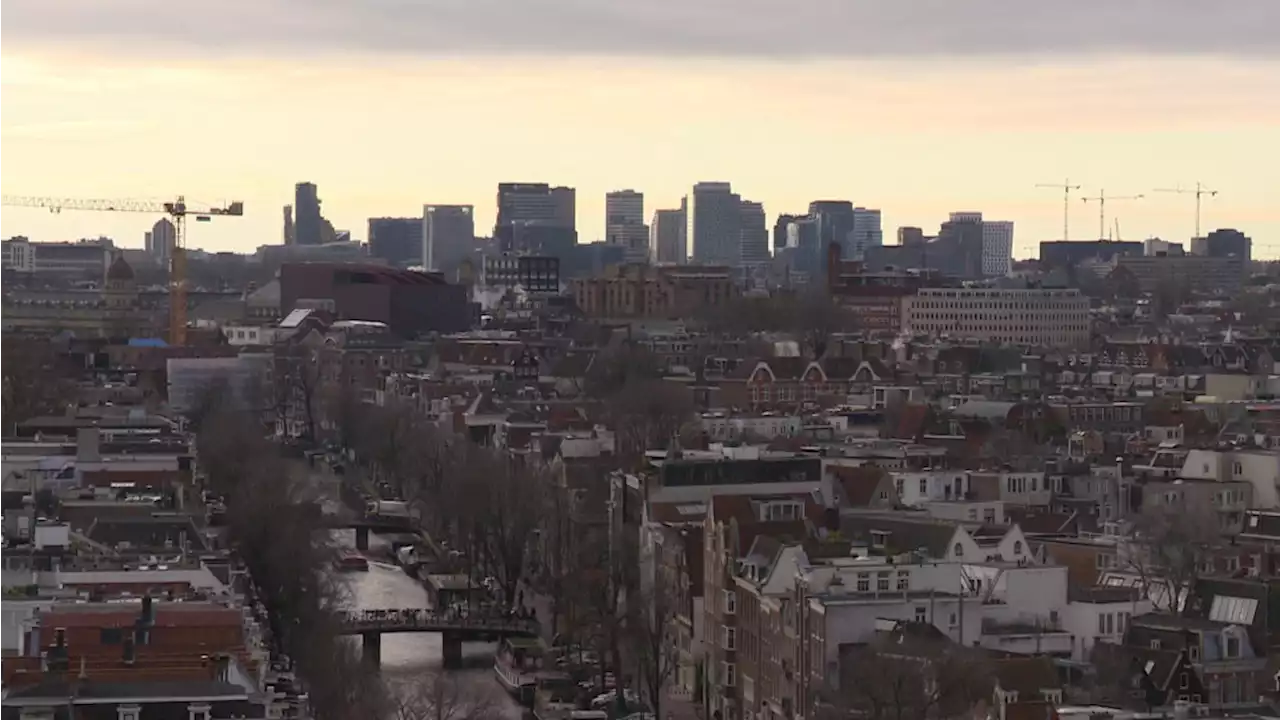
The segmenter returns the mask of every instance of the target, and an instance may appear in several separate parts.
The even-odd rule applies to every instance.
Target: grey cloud
[[[350,51],[431,56],[504,53],[805,58],[1090,54],[1103,53],[1212,54],[1280,58],[1280,0],[204,0],[4,0],[2,40],[14,46],[71,45],[109,46],[123,51],[269,55],[329,54]]]

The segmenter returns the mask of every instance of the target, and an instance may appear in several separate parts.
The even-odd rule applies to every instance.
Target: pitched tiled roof
[[[1004,659],[992,661],[992,671],[1000,688],[1005,691],[1017,691],[1020,697],[1029,699],[1039,696],[1040,690],[1060,689],[1062,684],[1051,659],[1046,656]]]

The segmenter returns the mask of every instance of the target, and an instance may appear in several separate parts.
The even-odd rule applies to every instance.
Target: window
[[[724,614],[728,615],[732,615],[736,614],[736,592],[732,590],[724,590]]]
[[[1226,658],[1238,658],[1241,652],[1240,643],[1240,639],[1231,635],[1226,635],[1224,645],[1224,654]]]
[[[193,704],[188,706],[189,720],[210,720],[210,706],[207,704]]]
[[[856,587],[858,592],[870,592],[870,577],[869,573],[862,572],[864,573],[858,573]]]
[[[731,651],[736,650],[736,627],[722,626],[721,636],[723,649]]]
[[[928,491],[928,483],[927,478],[921,478],[919,481],[919,491],[921,495],[927,495]]]
[[[909,574],[904,572],[899,572],[896,579],[896,589],[899,591],[907,591],[909,588]]]
[[[1188,646],[1188,655],[1189,659],[1193,662],[1198,662],[1200,657],[1200,649],[1198,645],[1193,644]]]
[[[732,687],[736,686],[736,666],[734,663],[724,662],[722,664],[722,673],[723,685],[726,687]]]
[[[889,573],[886,571],[877,573],[877,591],[888,591],[890,587]]]
[[[927,614],[927,608],[924,606],[916,606],[914,611],[915,615],[915,621],[918,623],[922,623],[926,622]]]
[[[963,557],[964,553],[964,549],[962,544],[957,542],[953,548],[953,554],[957,557]]]
[[[1107,627],[1106,619],[1109,615],[1105,613],[1100,613],[1098,616],[1098,635],[1102,636],[1107,634],[1106,626]]]
[[[1161,650],[1161,641],[1158,639],[1152,639],[1150,642],[1150,649],[1155,650]]]
[[[140,706],[136,705],[120,705],[116,708],[117,710],[118,720],[139,720],[140,714]]]
[[[1185,689],[1189,688],[1189,677],[1188,673],[1184,672],[1180,674],[1179,685],[1180,689]]]
[[[1023,543],[1020,541],[1015,541],[1013,551],[1015,555],[1021,555],[1023,552]]]

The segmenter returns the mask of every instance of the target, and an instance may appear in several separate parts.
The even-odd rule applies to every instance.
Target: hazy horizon
[[[973,210],[1016,223],[1016,256],[1032,255],[1037,242],[1061,237],[1061,194],[1034,186],[1070,178],[1090,194],[1147,194],[1143,201],[1108,204],[1108,235],[1118,218],[1121,238],[1186,241],[1193,232],[1194,200],[1151,190],[1203,182],[1221,194],[1204,202],[1203,228],[1236,227],[1255,237],[1255,257],[1280,257],[1280,169],[1266,150],[1280,149],[1280,42],[1269,29],[1280,26],[1280,2],[1241,0],[1215,12],[1192,0],[1133,0],[1032,8],[1005,0],[921,1],[897,8],[863,0],[814,0],[794,6],[760,0],[659,0],[641,5],[586,0],[372,0],[358,5],[331,0],[232,0],[213,13],[195,3],[8,0],[3,9],[1,160],[5,194],[245,201],[247,216],[193,227],[190,246],[243,251],[281,240],[281,206],[291,202],[294,182],[316,182],[328,219],[364,240],[369,216],[420,216],[422,204],[473,203],[481,236],[492,227],[497,182],[525,180],[577,187],[579,238],[585,243],[602,237],[604,193],[632,187],[646,194],[646,212],[674,206],[697,180],[728,180],[746,198],[763,202],[768,215],[803,211],[811,199],[843,199],[882,210],[887,242],[901,224],[934,230],[950,211]],[[44,211],[7,207],[0,214],[0,235],[55,241],[107,234],[122,246],[139,246],[154,216]],[[1072,240],[1098,235],[1097,207],[1072,200]]]

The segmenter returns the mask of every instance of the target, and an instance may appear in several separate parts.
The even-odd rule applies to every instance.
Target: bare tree
[[[627,620],[627,633],[628,645],[633,651],[640,687],[655,717],[662,718],[661,707],[666,691],[680,666],[679,651],[675,641],[678,632],[674,624],[679,610],[679,589],[673,568],[655,567],[651,587],[640,590],[634,602],[628,603],[630,610]]]
[[[840,685],[835,697],[837,706],[868,720],[915,720],[932,716],[958,717],[991,697],[991,670],[978,654],[956,645],[914,641],[904,638],[904,642],[890,642],[889,638],[878,638],[855,650],[849,662],[842,663]]]
[[[429,672],[424,676],[414,681],[412,685],[398,689],[393,716],[395,720],[497,720],[502,717],[502,709],[487,689],[473,685],[466,677],[440,672]]]
[[[648,449],[666,449],[672,439],[678,437],[684,427],[694,416],[694,405],[688,389],[677,384],[661,380],[632,379],[609,401],[608,405],[617,444],[617,454],[624,469],[637,470],[643,465],[643,455]]]
[[[314,441],[318,438],[321,404],[320,391],[323,380],[322,358],[318,350],[302,344],[295,344],[277,348],[273,371],[273,402],[279,423],[286,434],[300,423],[303,439]]]
[[[1123,553],[1122,567],[1138,575],[1155,609],[1181,616],[1190,609],[1186,601],[1192,590],[1192,586],[1202,567],[1211,561],[1214,551],[1224,543],[1217,517],[1212,508],[1177,506],[1154,504],[1143,509],[1135,519]]]
[[[6,336],[0,348],[2,352],[3,392],[3,416],[6,429],[11,431],[21,422],[40,415],[61,414],[75,398],[76,383],[72,366],[50,341],[38,338],[15,336]]]
[[[530,550],[539,529],[539,520],[530,510],[541,506],[547,481],[542,468],[519,457],[512,457],[503,452],[487,451],[482,454],[476,469],[482,472],[486,488],[485,505],[482,511],[482,550],[487,565],[502,588],[506,603],[513,604],[530,557]]]

